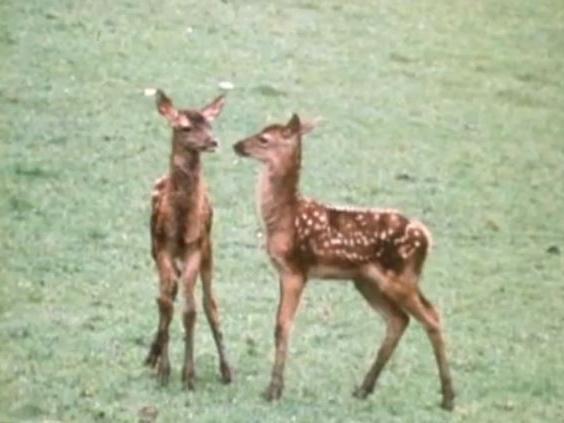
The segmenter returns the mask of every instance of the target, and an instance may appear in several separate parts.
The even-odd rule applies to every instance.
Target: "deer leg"
[[[270,383],[264,394],[265,399],[269,401],[279,399],[282,393],[284,384],[284,371],[290,335],[296,313],[305,284],[305,280],[304,276],[300,274],[289,273],[281,275],[280,282],[280,295],[275,328],[275,354]]]
[[[182,319],[185,332],[185,345],[184,362],[181,376],[184,387],[190,390],[194,389],[195,372],[194,367],[194,331],[196,316],[195,287],[200,266],[200,260],[201,256],[199,251],[188,254],[181,278],[183,299],[184,299],[184,307],[182,315]]]
[[[218,353],[219,358],[220,370],[223,383],[227,384],[232,381],[232,372],[227,360],[226,355],[220,322],[220,318],[218,304],[212,288],[212,275],[213,261],[211,240],[208,240],[202,254],[201,265],[201,277],[203,289],[203,307],[210,327],[212,332]]]
[[[354,391],[354,395],[358,398],[364,398],[370,394],[374,389],[378,377],[394,351],[409,323],[409,316],[399,307],[393,302],[382,294],[376,286],[372,285],[369,281],[355,280],[355,287],[363,296],[373,309],[381,314],[386,322],[386,335],[379,349],[375,360],[365,377],[363,383]]]
[[[168,353],[169,335],[169,326],[173,316],[173,302],[175,298],[177,289],[176,279],[177,275],[172,262],[171,258],[161,253],[156,259],[160,283],[160,294],[156,301],[158,306],[159,316],[158,328],[148,354],[145,360],[145,364],[151,367],[157,366],[157,375],[161,384],[167,384],[170,373],[170,366]]]
[[[445,350],[445,345],[440,315],[437,310],[422,294],[418,289],[414,294],[403,299],[401,306],[422,324],[426,331],[433,348],[438,368],[441,383],[442,397],[441,407],[447,410],[453,410],[454,406],[454,399],[455,395]]]

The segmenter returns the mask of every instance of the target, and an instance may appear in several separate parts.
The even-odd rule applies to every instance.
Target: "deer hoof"
[[[442,402],[441,403],[441,408],[448,411],[453,411],[454,409],[454,398],[452,397],[444,397]]]
[[[192,370],[188,370],[184,368],[182,371],[182,384],[184,388],[184,389],[192,391],[195,390],[195,372]]]
[[[195,389],[195,382],[193,378],[189,378],[191,379],[186,379],[182,381],[183,388],[188,391],[194,391]]]
[[[160,345],[154,343],[150,348],[149,352],[144,362],[145,365],[151,368],[155,368],[156,367],[159,360],[160,355],[161,351]]]
[[[233,378],[233,374],[232,370],[228,364],[224,363],[222,363],[220,367],[221,377],[221,379],[222,383],[226,384],[230,384],[232,382]]]
[[[161,358],[158,365],[157,374],[157,378],[160,384],[163,386],[167,385],[169,381],[170,371],[170,365],[168,361],[164,360]]]
[[[157,364],[158,360],[158,356],[150,352],[144,361],[144,365],[154,369]]]
[[[264,391],[263,396],[264,399],[270,402],[278,400],[282,397],[281,396],[283,388],[281,384],[270,384],[268,388]]]
[[[360,386],[353,391],[353,396],[359,399],[364,399],[368,397],[372,392],[372,389],[369,389],[363,386]]]

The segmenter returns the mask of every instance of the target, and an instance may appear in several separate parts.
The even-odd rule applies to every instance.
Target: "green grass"
[[[93,2],[33,0],[0,2],[0,71],[0,421],[135,421],[142,406],[156,406],[161,422],[416,421],[553,422],[564,421],[564,336],[564,218],[564,7],[561,1],[377,1],[281,1],[104,1]],[[411,325],[372,397],[360,402],[350,395],[368,367],[383,335],[383,324],[349,284],[314,282],[309,285],[294,333],[283,401],[268,405],[258,396],[268,381],[273,348],[272,336],[278,286],[256,234],[260,227],[254,205],[255,167],[234,157],[230,144],[269,122],[286,120],[292,111],[325,118],[319,129],[306,140],[302,186],[305,193],[330,202],[395,207],[428,223],[437,242],[422,284],[426,293],[444,312],[458,398],[453,415],[440,410],[436,369],[428,341],[418,324]],[[234,386],[219,385],[213,343],[202,314],[196,327],[197,391],[189,394],[180,389],[181,331],[178,319],[172,324],[172,384],[162,389],[141,365],[156,324],[156,278],[149,252],[148,221],[150,184],[167,169],[169,131],[142,90],[146,87],[162,87],[181,105],[203,105],[216,95],[221,80],[231,80],[236,86],[216,127],[224,149],[206,157],[206,173],[215,203],[216,284],[230,357],[237,371]],[[546,252],[555,245],[562,254]]]

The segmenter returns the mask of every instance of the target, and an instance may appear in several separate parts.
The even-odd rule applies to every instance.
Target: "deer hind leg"
[[[168,353],[169,335],[169,328],[173,315],[173,304],[177,291],[177,273],[171,259],[168,255],[162,254],[157,256],[156,263],[158,269],[160,294],[156,301],[159,313],[159,320],[156,334],[152,343],[148,354],[145,360],[145,364],[151,367],[157,367],[157,376],[161,384],[167,384],[170,373],[170,365]]]
[[[401,308],[420,322],[426,331],[433,348],[434,353],[438,368],[441,385],[442,395],[442,401],[441,406],[448,411],[454,409],[454,393],[450,371],[446,355],[444,338],[440,315],[436,308],[423,296],[418,286],[418,276],[414,274],[405,274],[395,278],[386,278],[381,281],[381,286],[386,295],[396,301]]]
[[[441,407],[447,410],[453,410],[454,406],[454,399],[455,395],[446,354],[442,325],[439,312],[423,295],[418,288],[414,295],[407,297],[402,303],[402,307],[422,324],[426,331],[433,348],[435,357],[437,364],[440,378],[442,395],[442,400]]]
[[[194,330],[196,319],[195,287],[200,267],[200,263],[201,255],[199,251],[194,251],[189,253],[185,261],[183,271],[180,278],[184,303],[184,308],[182,314],[182,320],[185,332],[185,346],[184,361],[181,376],[183,384],[186,389],[193,390],[195,378],[194,353]]]
[[[269,401],[275,400],[280,398],[284,387],[284,371],[289,341],[290,334],[303,290],[305,285],[305,280],[304,275],[291,273],[281,275],[280,280],[280,295],[275,328],[275,356],[270,383],[264,393],[265,399]]]
[[[223,383],[229,384],[232,380],[232,372],[227,360],[226,355],[220,321],[220,316],[217,301],[212,288],[212,275],[213,261],[211,240],[208,240],[204,247],[201,262],[201,277],[203,289],[203,307],[210,327],[212,332],[218,353],[219,358],[220,370]]]
[[[384,296],[377,286],[368,281],[358,280],[354,281],[356,289],[360,292],[373,309],[381,314],[386,322],[386,335],[378,351],[376,358],[364,379],[363,383],[355,390],[354,395],[358,398],[364,398],[369,395],[373,391],[379,375],[393,353],[401,338],[409,324],[409,317],[399,306],[389,299]]]

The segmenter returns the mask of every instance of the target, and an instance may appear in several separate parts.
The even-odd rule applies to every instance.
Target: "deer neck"
[[[199,194],[203,187],[202,178],[202,169],[200,157],[200,153],[191,151],[173,151],[170,160],[170,174],[175,203],[188,207],[195,207],[199,197],[202,197]]]
[[[299,155],[293,159],[292,165],[271,164],[264,166],[261,172],[257,189],[257,204],[264,222],[266,231],[268,236],[283,232],[289,234],[293,234],[294,221],[299,195],[299,182],[300,164]]]

